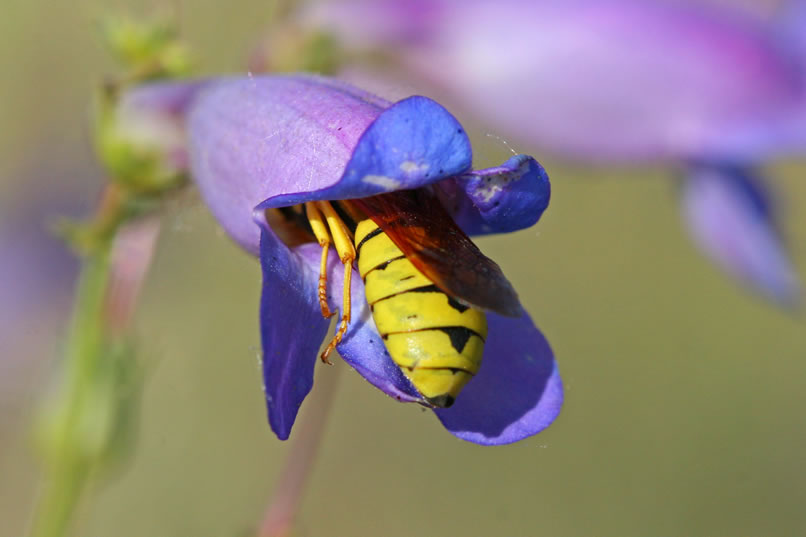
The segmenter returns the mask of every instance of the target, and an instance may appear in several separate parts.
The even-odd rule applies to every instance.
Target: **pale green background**
[[[566,402],[559,420],[546,432],[510,447],[484,448],[461,442],[445,432],[431,413],[387,398],[346,369],[300,518],[298,536],[525,535],[630,537],[701,536],[795,536],[806,529],[806,323],[751,296],[698,255],[681,225],[668,170],[586,170],[544,160],[555,188],[551,206],[537,228],[478,242],[502,266],[554,348],[566,386]],[[266,424],[259,376],[257,314],[260,267],[225,238],[201,205],[186,199],[170,209],[136,327],[148,373],[139,437],[130,464],[99,485],[80,511],[76,534],[86,537],[213,537],[246,535],[258,520],[290,446],[275,439]],[[46,190],[78,192],[84,208],[92,204],[100,184],[100,172],[92,162],[87,118],[90,89],[114,68],[101,49],[94,20],[125,2],[57,2],[5,0],[0,21],[0,196],[4,206]],[[4,398],[0,426],[0,537],[22,535],[37,491],[38,475],[28,436],[31,405],[45,388],[63,327],[46,303],[48,327],[34,345],[2,360],[22,360],[31,369],[20,378],[1,379],[0,389],[13,385],[14,399]],[[264,2],[183,2],[175,11],[204,72],[237,71],[269,18]],[[802,279],[806,280],[806,189],[803,164],[791,163],[769,169],[790,210],[786,224]],[[476,165],[496,165],[502,147],[483,147]],[[332,375],[334,370],[319,366],[318,375]],[[135,14],[149,11],[133,1]]]

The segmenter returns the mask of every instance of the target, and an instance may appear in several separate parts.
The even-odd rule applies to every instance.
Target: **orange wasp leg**
[[[318,286],[318,297],[323,317],[328,318],[332,317],[335,313],[330,311],[327,301],[327,263],[329,248],[331,240],[326,223],[320,211],[314,202],[305,202],[306,214],[312,230],[319,244],[322,248]]]
[[[340,325],[336,333],[320,357],[324,362],[329,363],[328,357],[341,341],[348,327],[351,317],[351,281],[352,267],[356,254],[351,233],[328,201],[307,202],[306,204],[312,228],[324,251],[320,268],[319,293],[320,305],[323,311],[323,315],[330,312],[326,302],[326,270],[327,250],[332,240],[340,259],[344,266],[342,317]]]

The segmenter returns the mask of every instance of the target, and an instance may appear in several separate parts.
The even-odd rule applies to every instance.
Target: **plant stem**
[[[120,351],[159,230],[159,220],[155,214],[134,221],[135,214],[127,207],[128,195],[115,184],[108,184],[93,220],[77,235],[83,256],[62,366],[62,379],[44,408],[39,431],[44,464],[43,488],[37,503],[31,535],[35,537],[60,537],[68,532],[70,521],[83,491],[94,472],[111,458],[126,427],[124,421],[130,410],[124,406],[131,403],[124,393],[132,366],[121,362],[130,361],[131,355]]]
[[[303,498],[306,484],[311,472],[326,425],[336,390],[342,366],[340,364],[321,372],[316,384],[316,389],[311,396],[308,412],[300,424],[293,441],[282,473],[276,484],[274,494],[266,510],[258,532],[258,537],[289,537],[292,533],[293,526]]]
[[[44,488],[38,502],[32,535],[36,537],[57,537],[65,534],[73,511],[90,472],[90,462],[81,450],[79,432],[87,397],[102,347],[103,331],[101,315],[108,276],[108,266],[109,244],[105,241],[84,259],[75,299],[72,320],[67,341],[64,366],[64,379],[46,416],[45,477]],[[61,404],[61,409],[52,407]]]

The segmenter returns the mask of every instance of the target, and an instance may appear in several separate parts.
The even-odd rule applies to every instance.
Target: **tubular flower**
[[[348,47],[373,49],[383,47],[422,81],[437,87],[457,104],[518,141],[565,158],[588,163],[659,163],[679,165],[689,172],[688,192],[715,191],[697,183],[720,166],[749,178],[758,164],[775,155],[802,153],[806,144],[806,87],[804,75],[802,18],[787,16],[785,21],[767,20],[724,8],[635,0],[458,1],[344,0],[315,6],[306,18],[339,36]],[[732,227],[723,226],[719,237],[697,227],[709,219],[689,219],[693,235],[707,255],[772,299],[787,305],[797,301],[799,292],[782,238],[774,224],[775,216],[760,220],[756,211],[742,211],[742,204],[734,206]],[[731,235],[742,228],[766,226],[763,240],[754,247],[748,239]],[[726,257],[724,251],[742,240],[746,246]],[[729,189],[737,193],[747,181],[737,180]],[[765,261],[764,252],[771,247],[779,253]],[[690,193],[683,211],[691,211]],[[722,173],[725,182],[738,174]],[[754,181],[755,190],[765,188],[762,182]],[[713,240],[700,240],[707,233]]]
[[[549,202],[549,180],[541,166],[531,157],[520,155],[493,169],[471,171],[471,148],[463,127],[440,104],[419,95],[391,103],[335,80],[298,75],[217,79],[190,87],[183,99],[189,169],[211,211],[231,237],[247,250],[259,257],[264,278],[260,307],[264,384],[270,426],[281,440],[288,437],[300,405],[312,387],[318,349],[326,339],[329,323],[322,312],[352,309],[332,342],[344,360],[380,390],[400,401],[443,407],[416,389],[411,378],[391,358],[365,298],[362,278],[349,279],[354,258],[342,254],[353,245],[339,245],[339,238],[352,232],[331,224],[330,214],[317,221],[318,208],[355,209],[368,197],[403,190],[419,192],[445,210],[465,232],[473,234],[508,231],[534,225]],[[515,298],[516,308],[507,316],[485,311],[487,336],[480,368],[449,408],[435,408],[436,415],[452,434],[478,444],[507,444],[534,434],[548,426],[559,413],[563,391],[550,346]],[[128,99],[155,102],[154,94],[183,94],[176,85],[144,87]],[[285,224],[307,219],[313,235],[288,234]],[[334,248],[328,248],[328,233],[323,240],[317,224],[330,225]],[[340,283],[348,281],[342,301]],[[460,303],[456,311],[468,309]]]

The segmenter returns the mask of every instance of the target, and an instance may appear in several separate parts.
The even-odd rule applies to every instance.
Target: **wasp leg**
[[[351,317],[351,281],[352,267],[356,254],[351,233],[329,202],[319,201],[315,204],[325,218],[336,249],[344,268],[344,275],[342,317],[339,328],[321,356],[322,361],[329,363],[328,356],[341,341],[348,327]]]
[[[332,317],[336,313],[330,311],[327,301],[327,261],[331,240],[326,223],[320,211],[314,202],[305,202],[306,213],[312,230],[319,244],[322,248],[318,286],[318,297],[321,310],[323,317],[328,318]]]

